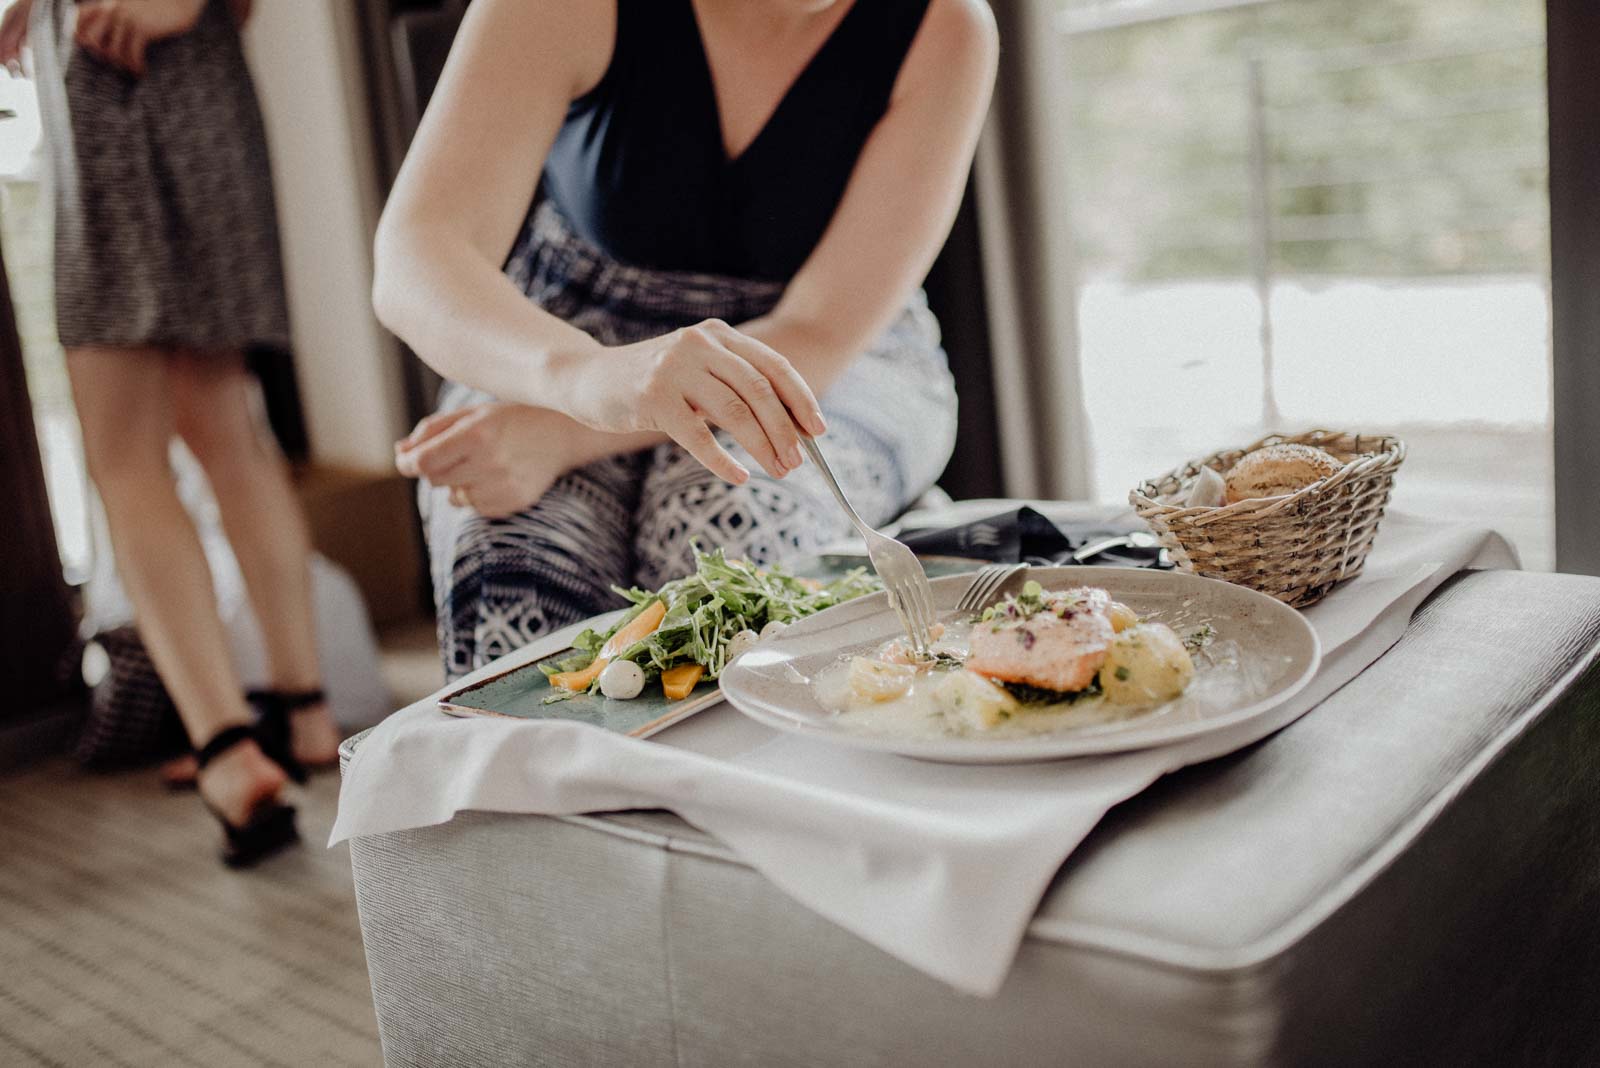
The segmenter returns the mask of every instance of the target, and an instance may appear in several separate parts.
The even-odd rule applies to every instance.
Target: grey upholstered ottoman
[[[789,901],[707,836],[663,812],[560,819],[471,814],[442,827],[364,838],[351,844],[361,918],[384,1049],[390,1064],[883,1065],[1600,1064],[1600,579],[1481,571],[1456,577],[1421,608],[1399,646],[1301,721],[1247,751],[1173,775],[1113,813],[1063,868],[1040,909],[1002,994],[990,1001],[960,996]]]

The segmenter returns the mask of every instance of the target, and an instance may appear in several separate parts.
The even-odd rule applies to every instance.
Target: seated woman
[[[818,435],[845,489],[869,523],[886,522],[933,484],[953,449],[956,400],[935,324],[918,289],[957,211],[992,84],[997,47],[992,18],[978,0],[480,0],[470,11],[378,228],[374,300],[380,319],[449,380],[439,408],[396,447],[400,470],[421,479],[445,668],[459,676],[551,629],[619,604],[611,584],[657,585],[692,568],[691,540],[760,562],[815,548],[849,529],[816,472],[802,468],[799,434]]]

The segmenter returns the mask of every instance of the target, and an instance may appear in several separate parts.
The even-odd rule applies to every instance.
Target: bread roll
[[[1275,444],[1253,451],[1238,461],[1228,473],[1225,480],[1225,504],[1231,504],[1244,500],[1286,495],[1340,470],[1343,465],[1326,451],[1304,444]]]

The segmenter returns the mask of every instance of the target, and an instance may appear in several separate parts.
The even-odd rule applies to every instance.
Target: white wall
[[[278,205],[299,386],[314,458],[319,461],[375,470],[392,467],[392,442],[405,432],[399,359],[394,341],[377,323],[370,306],[372,232],[379,211],[371,120],[362,76],[354,5],[338,0],[259,0],[246,33],[246,46],[266,122]]]

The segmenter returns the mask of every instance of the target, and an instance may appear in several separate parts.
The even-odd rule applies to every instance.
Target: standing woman
[[[833,467],[868,522],[886,522],[933,484],[953,449],[956,401],[933,319],[918,291],[957,211],[992,85],[997,45],[990,11],[978,0],[474,0],[378,229],[375,304],[381,319],[449,380],[440,408],[396,447],[400,470],[423,479],[442,651],[449,674],[464,673],[549,629],[615,605],[612,584],[655,586],[692,568],[691,539],[763,562],[834,539],[847,528],[815,472],[802,470],[799,434],[820,435]]]
[[[225,827],[228,863],[246,864],[295,840],[293,811],[279,800],[287,778],[335,759],[338,735],[321,696],[312,625],[307,532],[281,455],[264,422],[258,384],[246,369],[243,352],[248,346],[288,346],[287,317],[264,132],[238,34],[250,0],[17,0],[0,24],[0,62],[16,65],[24,42],[31,42],[55,188],[56,312],[90,472],[104,503],[118,568],[135,610],[139,631],[195,745],[199,794]],[[200,539],[177,494],[167,454],[173,434],[180,435],[206,470],[263,632],[274,689],[255,698],[262,712],[258,723],[234,671]]]

